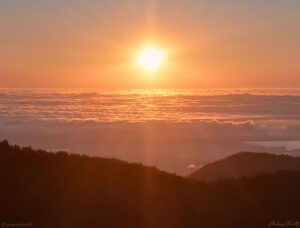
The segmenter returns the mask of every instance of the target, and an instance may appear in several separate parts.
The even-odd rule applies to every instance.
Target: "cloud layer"
[[[58,150],[62,148],[71,152],[108,157],[114,157],[157,166],[168,171],[184,174],[190,171],[189,165],[193,164],[198,167],[206,163],[239,151],[267,151],[277,153],[290,153],[282,148],[271,149],[261,146],[251,145],[244,143],[251,141],[290,140],[300,140],[300,90],[222,90],[216,91],[196,90],[132,90],[128,91],[88,90],[11,90],[0,90],[0,135],[14,143],[52,150]],[[291,153],[298,154],[299,150]]]

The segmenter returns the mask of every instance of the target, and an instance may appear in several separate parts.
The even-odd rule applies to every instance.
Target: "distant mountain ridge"
[[[272,173],[281,170],[300,170],[300,157],[294,157],[286,155],[278,155],[266,153],[241,152],[225,158],[212,163],[206,165],[189,175],[188,176],[189,178],[206,181],[213,181],[223,179],[228,179],[240,177],[244,176],[248,177],[252,177],[260,173]]]

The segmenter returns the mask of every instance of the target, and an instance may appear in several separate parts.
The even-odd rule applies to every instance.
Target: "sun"
[[[164,56],[162,51],[154,47],[150,46],[148,46],[141,51],[138,58],[138,62],[140,66],[150,71],[153,70],[157,69],[161,64],[163,61]]]

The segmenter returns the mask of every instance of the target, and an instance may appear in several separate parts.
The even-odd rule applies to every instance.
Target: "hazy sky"
[[[101,87],[116,88],[123,87],[130,88],[149,87],[184,88],[220,87],[300,87],[300,0],[179,0],[162,0],[158,1],[122,0],[1,0],[0,5],[0,87]],[[149,43],[167,51],[167,57],[158,71],[150,74],[133,67],[138,51],[145,45]]]

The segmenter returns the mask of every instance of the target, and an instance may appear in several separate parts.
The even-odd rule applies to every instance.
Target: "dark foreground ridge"
[[[300,173],[291,171],[279,172],[272,174],[260,174],[253,178],[241,178],[229,181],[222,181],[211,183],[199,182],[187,179],[138,164],[131,164],[113,159],[95,158],[79,155],[70,155],[63,152],[53,153],[10,145],[4,140],[0,145],[0,224],[32,224],[32,227],[126,227],[130,228],[139,227],[185,228],[194,227],[267,227],[274,220],[283,222],[300,220]]]
[[[279,155],[264,153],[242,152],[228,157],[206,165],[189,175],[188,177],[198,180],[210,181],[214,181],[224,179],[230,179],[244,176],[249,177],[253,177],[259,173],[272,173],[281,170],[285,170],[300,171],[300,157],[294,157],[286,155]]]

